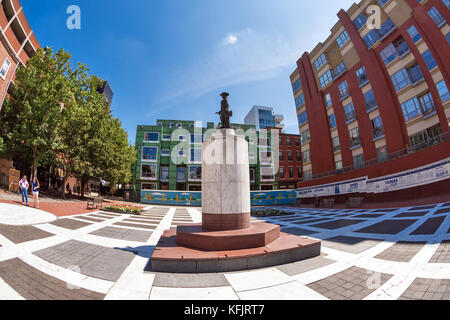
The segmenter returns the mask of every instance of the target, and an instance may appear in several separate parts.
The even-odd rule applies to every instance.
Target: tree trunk
[[[84,199],[85,189],[85,182],[86,178],[85,175],[83,175],[81,181],[81,195],[82,199]]]
[[[36,158],[37,152],[37,148],[35,145],[33,148],[33,160],[31,174],[31,178],[30,176],[31,182],[35,176],[37,179],[37,163]]]

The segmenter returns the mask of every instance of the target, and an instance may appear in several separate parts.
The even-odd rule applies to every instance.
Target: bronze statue
[[[230,127],[230,118],[232,117],[233,113],[233,112],[229,110],[229,105],[227,99],[229,95],[227,92],[225,92],[220,95],[223,99],[221,103],[221,110],[222,111],[215,113],[220,115],[221,125],[221,129],[229,129]]]

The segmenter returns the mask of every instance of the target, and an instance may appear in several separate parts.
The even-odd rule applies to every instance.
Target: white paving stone
[[[225,274],[225,276],[235,291],[243,291],[262,288],[287,283],[293,280],[287,275],[275,268],[271,268],[269,269],[265,269],[253,271],[242,272]]]
[[[153,287],[150,296],[150,300],[238,300],[239,298],[231,287],[227,286],[227,287],[199,288],[171,288]]]
[[[56,220],[58,218],[56,216],[50,213],[40,210],[25,206],[15,205],[10,204],[0,203],[0,224],[16,226],[25,225],[31,225],[51,222]]]
[[[288,283],[260,289],[246,291],[242,291],[236,292],[241,300],[308,300],[328,300],[328,299],[297,281],[293,281]]]

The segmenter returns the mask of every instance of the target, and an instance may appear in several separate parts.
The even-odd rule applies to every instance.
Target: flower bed
[[[293,213],[275,209],[254,209],[256,210],[252,210],[252,215],[256,217],[265,217],[278,216],[282,216],[293,215]]]
[[[104,209],[108,211],[120,213],[124,213],[139,214],[142,212],[142,208],[131,205],[125,204],[117,204],[119,205],[114,205],[105,207]]]

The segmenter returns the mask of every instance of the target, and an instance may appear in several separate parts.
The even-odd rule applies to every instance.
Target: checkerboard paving
[[[417,207],[376,209],[322,209],[278,207],[289,212],[288,216],[259,219],[252,217],[253,222],[267,222],[280,225],[282,232],[322,240],[322,255],[316,258],[276,267],[238,272],[207,274],[176,274],[150,272],[148,266],[154,249],[164,231],[176,226],[201,222],[201,208],[149,206],[139,215],[118,214],[101,211],[66,217],[44,224],[18,226],[0,225],[0,299],[72,299],[94,300],[139,299],[195,299],[244,299],[328,299],[339,300],[382,299],[450,299],[450,205],[447,203]]]

